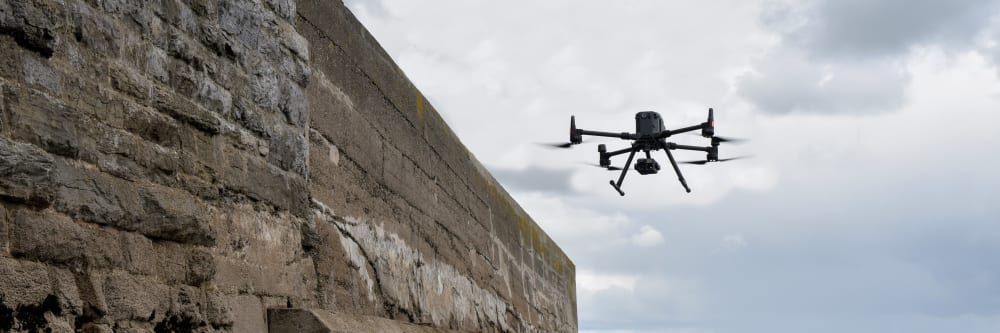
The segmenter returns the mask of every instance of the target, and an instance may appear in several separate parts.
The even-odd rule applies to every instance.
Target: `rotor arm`
[[[658,138],[664,138],[672,136],[676,134],[684,133],[698,130],[702,130],[709,123],[702,123],[702,124],[685,127],[679,129],[673,130],[665,130],[661,132]]]
[[[630,152],[631,151],[635,149],[632,147],[628,147],[630,148],[626,148],[610,152],[604,153],[604,157],[611,157]]]
[[[688,146],[690,145],[679,145],[671,142],[667,142],[664,147],[668,150],[685,150],[700,151],[707,152],[711,151],[712,147]]]
[[[611,132],[593,131],[581,129],[575,129],[575,135],[585,135],[607,137],[618,138],[628,140],[632,140],[636,139],[636,135],[627,132],[615,133]]]

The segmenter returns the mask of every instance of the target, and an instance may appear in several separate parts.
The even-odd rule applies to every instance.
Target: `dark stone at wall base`
[[[13,309],[3,304],[4,298],[0,293],[0,332],[7,332],[16,327],[23,332],[51,332],[52,330],[49,326],[49,322],[45,315],[47,312],[57,316],[63,315],[63,310],[56,296],[52,295],[48,295],[44,300],[37,304],[22,304]]]
[[[12,329],[14,324],[14,310],[8,307],[4,304],[4,300],[3,295],[0,295],[0,331],[6,332]]]
[[[181,333],[194,332],[199,328],[209,326],[206,322],[186,313],[178,314],[171,315],[158,323],[154,327],[154,333]]]

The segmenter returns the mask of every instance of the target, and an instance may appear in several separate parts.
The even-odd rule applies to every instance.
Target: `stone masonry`
[[[329,311],[325,318],[379,318],[447,331],[504,332],[577,332],[575,274],[573,264],[464,147],[443,120],[354,16],[336,0],[0,0],[0,332],[266,332],[268,309],[302,308]]]

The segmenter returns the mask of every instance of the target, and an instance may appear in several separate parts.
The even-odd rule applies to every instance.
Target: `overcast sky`
[[[347,0],[348,5],[435,106],[466,145],[576,263],[580,332],[1000,332],[1000,97],[1000,2],[983,0],[647,1],[605,1]],[[701,123],[709,106],[716,109],[717,134],[753,139],[749,143],[721,148],[721,157],[751,155],[755,158],[705,166],[681,166],[694,193],[686,194],[669,171],[644,177],[631,170],[620,197],[607,183],[618,175],[584,164],[598,162],[594,141],[617,150],[628,143],[616,140],[593,140],[572,150],[547,150],[536,143],[565,141],[569,115],[575,115],[580,128],[617,132],[634,130],[634,112],[655,109],[672,128]],[[678,136],[677,143],[704,144],[703,138]],[[679,151],[679,159],[704,159],[704,154]],[[666,164],[662,151],[653,157]]]

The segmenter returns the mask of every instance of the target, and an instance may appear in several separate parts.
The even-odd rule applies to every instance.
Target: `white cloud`
[[[905,68],[894,59],[835,61],[822,61],[811,58],[801,50],[781,47],[755,61],[752,71],[738,78],[738,88],[742,96],[755,105],[758,111],[767,113],[784,114],[800,112],[831,113],[853,115],[894,111],[904,104],[905,88],[910,77]]]
[[[747,246],[747,242],[742,234],[729,234],[724,236],[721,243],[723,248],[728,249],[736,249],[743,248]]]
[[[638,277],[636,276],[621,274],[602,274],[589,270],[582,269],[577,271],[577,285],[578,289],[584,292],[594,292],[617,288],[629,291],[633,291]]]
[[[640,247],[650,247],[658,245],[663,243],[663,239],[662,235],[659,231],[652,227],[648,226],[642,226],[638,232],[631,237],[632,243]]]

